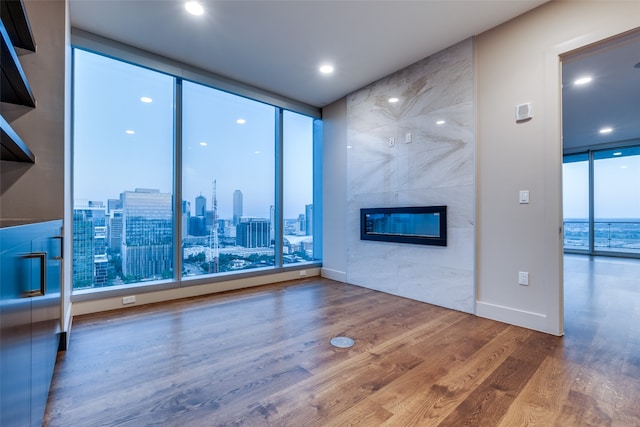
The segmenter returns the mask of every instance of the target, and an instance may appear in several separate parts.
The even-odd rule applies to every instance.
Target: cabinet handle
[[[46,291],[46,268],[47,252],[36,252],[24,255],[24,258],[36,258],[40,260],[40,284],[39,288],[29,290],[24,293],[24,297],[32,297],[41,296],[45,295]]]
[[[60,256],[55,256],[51,258],[54,260],[61,260],[63,259],[64,249],[64,236],[54,236],[53,239],[56,239],[60,241]]]

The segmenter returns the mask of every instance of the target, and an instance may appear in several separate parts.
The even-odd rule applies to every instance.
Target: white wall
[[[564,1],[548,3],[522,16],[478,36],[476,40],[477,102],[477,202],[478,206],[477,315],[556,334],[563,334],[562,262],[561,127],[560,55],[569,51],[634,28],[640,24],[640,1]],[[522,102],[533,102],[534,118],[527,123],[515,124],[514,107]],[[530,190],[531,204],[521,205],[518,201],[518,191]],[[529,286],[518,286],[518,271],[529,271]]]
[[[323,109],[323,148],[322,177],[323,197],[323,259],[322,276],[339,281],[346,282],[346,237],[346,159],[347,145],[346,136],[347,130],[345,118],[346,114],[346,99],[341,99]]]

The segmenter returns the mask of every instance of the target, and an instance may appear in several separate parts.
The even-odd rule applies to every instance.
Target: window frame
[[[614,143],[604,144],[584,150],[565,150],[563,154],[563,166],[566,159],[577,159],[588,162],[588,195],[589,199],[588,226],[589,240],[587,249],[564,248],[564,237],[565,219],[563,213],[563,241],[562,248],[564,254],[578,254],[594,256],[601,256],[625,258],[635,258],[640,259],[640,253],[636,252],[613,251],[609,250],[599,250],[595,244],[595,227],[596,223],[595,216],[595,161],[612,157],[609,153],[622,150],[635,152],[640,151],[640,140],[631,140]]]
[[[321,154],[322,135],[321,112],[319,108],[285,98],[269,92],[157,55],[77,29],[72,28],[71,35],[72,69],[71,73],[72,87],[74,86],[75,55],[76,49],[85,51],[168,75],[174,78],[174,83],[173,172],[173,221],[174,225],[173,240],[173,254],[174,276],[170,279],[72,291],[71,302],[92,300],[129,295],[133,290],[137,293],[152,292],[269,275],[321,266],[322,242],[322,221]],[[272,106],[275,110],[275,174],[274,178],[275,192],[276,243],[275,248],[275,266],[182,278],[182,222],[179,217],[182,207],[182,144],[182,84],[184,80]],[[289,264],[283,264],[282,232],[283,168],[283,114],[285,110],[311,117],[313,121],[313,178],[314,232],[313,241],[314,261]],[[71,187],[73,195],[73,164],[71,168]],[[74,119],[74,107],[72,102],[71,115],[72,124]],[[72,195],[70,203],[75,203]]]

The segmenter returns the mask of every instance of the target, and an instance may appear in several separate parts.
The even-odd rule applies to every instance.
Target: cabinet
[[[62,228],[62,220],[0,228],[0,425],[4,427],[19,426],[41,426],[59,345],[60,331]]]
[[[29,22],[22,1],[14,0],[1,0],[0,15],[0,66],[1,70],[0,97],[3,102],[31,107],[35,107],[35,100],[28,81],[20,63],[16,48],[35,52],[35,46]],[[29,149],[27,145],[11,127],[4,117],[0,117],[0,160],[17,161],[35,163],[35,156]]]

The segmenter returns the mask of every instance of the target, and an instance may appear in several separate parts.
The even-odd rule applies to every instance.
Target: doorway
[[[640,109],[640,30],[594,44],[562,56],[563,174],[563,240],[565,253],[640,258],[640,121],[637,116]]]

